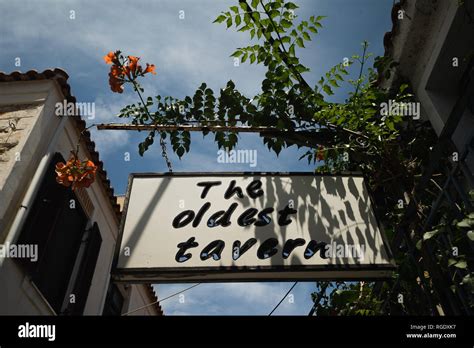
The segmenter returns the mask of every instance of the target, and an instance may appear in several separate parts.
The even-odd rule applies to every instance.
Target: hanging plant
[[[72,186],[72,190],[83,187],[88,188],[95,180],[97,168],[93,161],[86,159],[81,161],[78,156],[79,150],[79,143],[85,131],[96,125],[92,125],[82,131],[77,145],[76,146],[76,151],[71,151],[71,155],[67,163],[59,162],[55,165],[55,171],[57,175],[56,180],[58,183],[66,187]]]
[[[85,159],[87,160],[80,161],[77,157],[75,153],[71,152],[71,156],[69,160],[65,163],[61,162],[57,163],[55,169],[57,175],[56,180],[58,183],[66,187],[72,186],[72,190],[82,187],[88,187],[94,182],[96,173],[97,167],[92,161]]]

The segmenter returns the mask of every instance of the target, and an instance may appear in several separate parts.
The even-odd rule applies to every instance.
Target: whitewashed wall
[[[55,82],[50,80],[0,83],[0,129],[8,125],[9,120],[18,119],[15,131],[10,134],[0,133],[0,143],[8,140],[12,145],[0,152],[0,245],[7,241],[15,241],[18,237],[10,228],[33,176],[41,159],[45,154],[56,130],[60,125],[60,120],[55,114],[55,104],[63,101],[64,97]],[[110,272],[118,229],[118,223],[102,182],[98,180],[85,190],[93,206],[90,218],[98,224],[102,239],[101,247],[84,312],[87,315],[100,315],[103,309],[110,278]],[[24,272],[18,265],[16,259],[0,259],[0,314],[17,315],[50,315],[54,312]],[[66,121],[54,148],[54,152],[60,152],[65,159],[69,158],[70,151],[75,148],[79,138],[79,132],[72,117]],[[151,300],[146,285],[131,285],[131,298],[127,300],[130,310],[147,305]],[[81,157],[90,157],[82,141],[79,152]],[[157,314],[156,310],[151,308],[138,313],[143,314]]]

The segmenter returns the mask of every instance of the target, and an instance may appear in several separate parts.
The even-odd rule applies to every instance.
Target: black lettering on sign
[[[203,261],[212,258],[216,261],[220,260],[226,243],[222,240],[214,240],[207,245],[200,253],[200,259]],[[258,258],[263,260],[271,257],[278,253],[278,240],[275,238],[268,238],[259,246],[256,253]],[[185,253],[189,249],[194,248],[200,245],[195,241],[195,237],[191,237],[187,241],[178,244],[178,251],[175,257],[176,261],[180,263],[185,262],[192,257],[191,253]],[[251,249],[257,242],[257,238],[249,238],[242,246],[240,240],[234,240],[232,247],[232,259],[235,261]],[[308,243],[304,253],[305,259],[311,259],[319,250],[321,259],[328,259],[325,253],[328,245],[326,242],[319,242],[312,240]],[[303,246],[306,242],[303,238],[287,239],[283,245],[282,254],[282,259],[288,259],[293,251],[298,247]]]
[[[229,208],[225,211],[220,211],[214,214],[209,218],[208,223],[208,227],[215,227],[221,225],[219,226],[226,227],[232,224],[231,223],[230,219],[233,213],[237,207],[239,203],[232,203]]]
[[[238,205],[238,203],[232,203],[221,219],[217,220],[216,223],[217,225],[221,225],[222,227],[226,227],[232,224],[230,220],[233,213],[237,207]]]
[[[254,245],[258,242],[255,238],[251,238],[246,241],[242,247],[241,246],[241,242],[238,240],[234,241],[233,246],[233,259],[234,261],[238,259],[247,251]]]
[[[258,210],[254,208],[249,208],[243,212],[239,217],[237,222],[239,223],[237,224],[243,227],[248,226],[254,223],[257,220],[253,217],[257,214]]]
[[[239,198],[243,198],[244,197],[242,189],[238,186],[235,186],[236,182],[236,180],[232,180],[229,185],[224,195],[224,197],[226,200],[230,198],[236,193]]]
[[[310,259],[319,249],[320,253],[320,257],[324,259],[326,259],[327,258],[325,254],[327,243],[323,242],[318,242],[314,240],[311,240],[308,244],[305,250],[304,255],[305,259]]]
[[[216,224],[216,220],[220,218],[220,217],[226,213],[224,212],[226,211],[222,210],[211,215],[209,219],[208,218],[207,226],[211,228],[214,227],[219,226]]]
[[[247,187],[246,189],[247,193],[250,197],[254,199],[264,194],[263,190],[261,189],[262,185],[262,183],[259,179],[252,181]]]
[[[240,203],[232,202],[226,210],[220,210],[216,211],[211,208],[213,202],[209,199],[197,210],[185,210],[176,215],[172,221],[172,226],[177,229],[191,225],[196,229],[204,219],[209,228],[220,226],[229,227],[232,223],[232,218]],[[243,211],[237,218],[237,226],[244,227],[253,225],[257,227],[267,226],[274,220],[280,226],[286,226],[292,223],[291,215],[297,214],[297,210],[287,205],[282,209],[267,207],[260,210],[253,207],[242,207]],[[204,261],[212,257],[216,261],[221,259],[221,255],[225,247],[225,242],[221,240],[213,240],[200,252],[200,259]],[[278,242],[277,238],[268,238],[262,242],[256,250],[256,256],[260,259],[268,259],[279,252]],[[175,257],[176,261],[182,263],[190,259],[192,255],[188,250],[199,246],[194,236],[186,241],[178,244],[178,250]],[[242,246],[240,240],[234,240],[232,247],[232,257],[235,262],[258,242],[256,238],[249,238]],[[254,179],[245,188],[246,195],[254,200],[264,196],[263,184],[260,179]],[[307,260],[320,250],[321,258],[326,258],[325,251],[327,243],[311,240],[304,251],[304,256]],[[245,198],[244,190],[237,184],[236,180],[230,180],[224,193],[225,200],[240,198]],[[287,259],[296,248],[302,246],[306,243],[303,238],[287,239],[281,249],[283,259]],[[200,198],[205,199],[213,187],[222,185],[222,181],[203,181],[196,184],[202,188]],[[271,215],[277,211],[279,213]]]
[[[191,222],[194,218],[195,214],[194,211],[190,210],[185,210],[177,215],[173,220],[172,224],[175,229],[180,228],[185,226]]]
[[[257,251],[257,255],[259,259],[266,259],[273,256],[274,255],[279,251],[276,247],[278,244],[278,240],[275,238],[270,238],[266,240],[260,245],[260,246]]]
[[[200,255],[201,260],[204,261],[212,257],[215,261],[217,261],[221,259],[221,254],[225,245],[225,242],[221,240],[215,240],[207,245],[202,251]]]
[[[204,187],[204,188],[201,194],[201,199],[204,199],[212,186],[217,186],[222,184],[222,182],[220,181],[214,181],[210,182],[201,182],[197,183],[197,186]]]
[[[285,226],[291,223],[293,221],[287,217],[291,214],[296,214],[297,212],[296,210],[291,208],[287,205],[284,209],[279,211],[280,216],[278,220],[278,224],[281,226]]]
[[[199,244],[195,241],[195,237],[191,237],[185,242],[179,243],[177,246],[179,249],[175,257],[175,260],[180,263],[184,262],[188,260],[192,257],[192,254],[190,253],[185,254],[185,253],[188,249],[197,247]]]
[[[270,207],[262,210],[258,215],[258,221],[255,222],[255,226],[260,226],[258,227],[264,226],[270,223],[271,222],[271,218],[267,215],[270,214],[274,211],[274,208]]]
[[[298,239],[288,239],[285,243],[283,248],[282,255],[283,259],[287,259],[290,255],[291,253],[296,247],[301,246],[305,244],[305,240],[301,238],[296,238]]]
[[[193,227],[197,227],[201,221],[201,220],[203,216],[207,211],[210,208],[211,204],[210,202],[206,202],[197,213],[192,225]]]

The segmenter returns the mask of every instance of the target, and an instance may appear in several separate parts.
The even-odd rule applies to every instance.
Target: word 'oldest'
[[[242,212],[237,219],[237,224],[242,227],[253,225],[259,227],[267,225],[272,221],[270,216],[274,211],[274,207],[267,207],[260,211],[255,208],[249,208]],[[193,210],[186,210],[178,214],[172,221],[172,226],[176,229],[184,227],[188,225],[192,222],[192,227],[196,228],[199,226],[204,216],[211,207],[211,202],[205,202],[196,214]],[[227,227],[231,225],[231,218],[239,204],[235,202],[229,206],[227,210],[220,210],[210,215],[207,220],[207,226],[212,228],[218,226]],[[277,212],[279,213],[278,222],[279,226],[284,226],[289,225],[292,221],[289,216],[298,212],[289,205]],[[254,180],[247,186],[246,191],[249,197],[255,199],[263,195],[262,184],[261,180]],[[223,197],[227,200],[236,195],[240,198],[244,198],[243,189],[236,185],[236,181],[232,179]],[[205,199],[211,187],[221,185],[222,181],[208,181],[197,183],[197,186],[202,187],[201,199]]]

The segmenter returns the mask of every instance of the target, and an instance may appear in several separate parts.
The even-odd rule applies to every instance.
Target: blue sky
[[[0,0],[0,71],[8,72],[61,67],[70,75],[69,82],[78,102],[96,102],[96,116],[92,123],[118,122],[116,115],[123,106],[138,100],[131,90],[120,95],[110,92],[108,84],[108,67],[101,58],[109,51],[119,49],[126,54],[140,56],[142,61],[156,64],[157,76],[147,76],[143,83],[146,95],[169,95],[180,98],[191,95],[203,81],[216,92],[232,78],[240,91],[250,97],[258,93],[265,71],[263,66],[243,64],[237,67],[229,56],[235,49],[250,44],[248,35],[212,22],[221,11],[238,2],[237,0],[159,0],[109,1]],[[297,52],[305,65],[312,69],[305,77],[313,87],[321,75],[344,58],[361,53],[361,42],[367,40],[374,56],[383,55],[383,34],[391,29],[390,13],[393,0],[294,0],[300,7],[296,12],[298,22],[312,15],[324,15],[323,28],[304,49]],[[166,314],[268,314],[290,287],[291,283],[230,283],[226,284],[203,284],[185,293],[183,297],[173,297],[162,304]],[[306,150],[293,148],[283,151],[279,157],[269,152],[257,135],[241,135],[237,149],[253,149],[257,151],[257,166],[251,169],[248,164],[217,164],[217,148],[211,135],[203,139],[202,134],[194,133],[192,137],[191,151],[180,160],[171,155],[174,171],[311,171],[315,168],[298,159]],[[152,147],[141,159],[136,149],[146,135],[133,132],[92,130],[92,135],[116,193],[125,193],[128,174],[132,172],[163,172],[167,169],[158,146]],[[314,283],[300,283],[294,289],[291,297],[285,300],[275,314],[307,314],[311,306],[310,294],[315,288]],[[158,296],[162,298],[190,285],[157,285]],[[337,93],[334,99],[343,101],[350,88],[346,84]],[[16,57],[21,58],[21,67],[14,66]],[[129,162],[124,161],[125,152],[132,154]],[[75,20],[69,17],[74,10]]]

